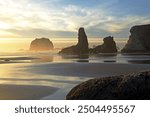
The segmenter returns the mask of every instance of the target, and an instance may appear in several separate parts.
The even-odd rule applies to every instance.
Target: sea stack
[[[103,40],[104,43],[101,45],[94,47],[96,48],[90,49],[90,53],[116,53],[117,51],[116,43],[115,42],[113,37],[111,36],[107,36],[109,37],[105,37]]]
[[[78,32],[78,41],[77,45],[76,45],[62,49],[59,53],[64,54],[72,54],[75,55],[73,54],[77,55],[88,54],[89,51],[88,44],[89,46],[87,36],[85,32],[84,28],[81,27]]]
[[[141,25],[135,26],[130,29],[130,32],[131,34],[127,43],[124,48],[123,48],[121,52],[126,53],[137,53],[146,52],[150,52],[150,24],[146,24],[148,25]]]
[[[31,42],[30,47],[30,51],[43,51],[52,50],[54,47],[52,41],[51,41],[47,38],[37,38]]]

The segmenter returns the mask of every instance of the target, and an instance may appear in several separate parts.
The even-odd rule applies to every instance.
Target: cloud
[[[67,37],[65,38],[72,37],[76,37],[77,33],[76,32],[66,31],[56,31],[52,30],[40,29],[26,29],[20,30],[12,29],[8,29],[10,30],[6,30],[6,32],[11,32],[15,34],[19,37],[27,37],[25,36],[30,37],[43,37],[47,36],[45,37],[55,38],[59,38],[61,34],[61,37]]]
[[[119,2],[119,0],[110,0],[99,5],[95,5],[95,7],[83,7],[83,5],[78,5],[70,4],[64,5],[58,4],[63,2],[65,0],[21,0],[16,2],[16,0],[0,0],[0,37],[8,36],[25,37],[45,36],[64,37],[71,37],[75,36],[76,32],[77,32],[78,28],[82,26],[85,27],[90,37],[106,36],[111,35],[116,35],[114,36],[120,35],[117,37],[127,37],[129,28],[134,25],[141,24],[145,24],[150,22],[150,16],[144,16],[125,14],[120,16],[120,11],[118,14],[112,12],[112,9],[110,9],[111,5],[112,5]]]

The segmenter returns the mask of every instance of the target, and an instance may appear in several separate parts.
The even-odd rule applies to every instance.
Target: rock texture
[[[149,100],[150,98],[150,71],[145,71],[147,72],[143,72],[127,75],[115,76],[111,77],[99,78],[90,80],[82,83],[72,89],[66,97],[66,99],[71,100],[146,100],[144,99]]]
[[[114,37],[109,36],[107,37],[106,37],[102,40],[105,42],[101,45],[94,47],[96,48],[90,49],[90,53],[116,53],[117,51],[116,43],[115,42],[113,38]]]
[[[64,54],[79,54],[77,55],[87,54],[89,50],[88,47],[88,40],[86,34],[84,30],[84,28],[80,28],[78,32],[78,41],[77,45],[76,45],[62,49],[59,53]]]
[[[31,42],[30,46],[30,50],[33,51],[41,51],[52,50],[54,47],[52,42],[47,38],[37,38]]]
[[[132,27],[130,31],[131,34],[127,43],[123,49],[122,50],[123,53],[133,53],[146,52],[150,52],[150,24],[146,25],[141,25]]]

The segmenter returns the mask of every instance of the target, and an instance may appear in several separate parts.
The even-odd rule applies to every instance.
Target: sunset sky
[[[64,38],[67,37],[76,37],[76,33],[79,27],[84,26],[89,37],[102,37],[110,35],[120,38],[127,38],[129,35],[129,30],[131,26],[138,24],[145,24],[150,23],[150,0],[0,0],[0,38],[27,38],[44,37],[55,37],[53,38],[60,37]]]

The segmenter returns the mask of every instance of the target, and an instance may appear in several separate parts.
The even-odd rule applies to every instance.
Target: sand
[[[50,64],[40,64],[28,67],[27,68],[28,71],[32,71],[32,73],[41,74],[51,75],[64,76],[84,77],[86,78],[87,77],[95,78],[96,77],[107,76],[127,74],[135,72],[143,71],[148,70],[150,70],[150,64],[133,64],[113,63],[54,63]]]
[[[36,83],[36,80],[51,82],[52,82],[51,86],[39,86],[19,85],[11,85],[1,84],[0,87],[0,97],[1,101],[2,99],[9,100],[7,99],[16,100],[26,100],[31,99],[29,100],[42,99],[48,99],[46,100],[53,99],[65,99],[65,97],[70,90],[75,86],[81,82],[90,79],[100,77],[111,76],[127,74],[135,72],[150,70],[150,64],[137,64],[109,63],[77,63],[73,62],[75,63],[43,63],[33,64],[28,66],[19,66],[19,70],[22,67],[24,72],[29,73],[36,74],[37,78],[33,79],[28,79]],[[45,81],[44,76],[50,76]],[[54,75],[56,78],[56,82],[53,78]],[[59,86],[60,82],[62,85],[62,87]],[[39,76],[43,79],[38,79]],[[74,79],[70,79],[68,78],[73,78]],[[59,78],[61,79],[57,79],[57,77]],[[1,80],[5,80],[4,78]]]
[[[0,87],[0,100],[34,100],[41,99],[43,97],[53,94],[57,89],[57,88],[46,86],[37,86],[21,85],[11,85],[1,84]]]
[[[51,64],[46,64],[36,65],[28,68],[26,69],[32,71],[32,73],[38,74],[42,75],[40,74],[46,75],[44,74],[50,75],[54,75],[66,77],[78,77],[85,81],[89,79],[94,79],[92,78],[111,76],[120,75],[133,73],[141,71],[145,71],[150,70],[150,65],[142,64],[125,64],[107,63],[55,63]],[[42,99],[47,100],[60,100],[65,99],[66,96],[71,89],[77,85],[78,84],[73,84],[71,85],[68,81],[68,86],[66,83],[65,87],[61,88],[56,92],[53,94],[42,98]],[[74,82],[79,79],[74,80]]]

